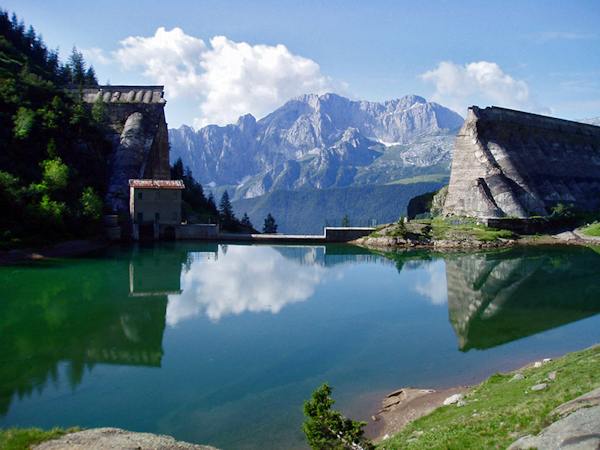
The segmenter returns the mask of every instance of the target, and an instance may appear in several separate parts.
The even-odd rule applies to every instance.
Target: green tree
[[[93,220],[98,220],[101,218],[103,207],[103,202],[93,189],[93,188],[88,186],[84,190],[80,202],[81,212],[84,217],[87,217]]]
[[[240,223],[243,227],[252,228],[252,224],[247,213],[244,213]]]
[[[85,83],[84,84],[92,86],[97,86],[98,82],[96,74],[94,69],[91,65],[87,70],[85,74],[84,79]]]
[[[368,438],[364,437],[364,427],[367,422],[358,422],[344,417],[338,412],[330,410],[335,401],[330,396],[332,389],[325,381],[322,386],[312,393],[312,399],[304,402],[303,412],[307,419],[303,422],[302,429],[307,438],[309,445],[315,450],[371,450],[375,448]]]
[[[350,226],[350,222],[347,214],[345,214],[342,223],[342,227],[348,227]]]
[[[221,198],[219,205],[219,214],[221,222],[221,228],[230,231],[236,231],[239,227],[239,221],[235,217],[233,210],[227,190],[225,190]]]
[[[265,234],[272,234],[277,233],[277,229],[278,227],[273,217],[269,212],[268,214],[264,221],[263,232]]]
[[[100,94],[94,102],[91,113],[92,117],[92,122],[95,126],[99,127],[103,127],[105,124],[105,115],[106,109],[105,104],[103,100],[102,94]]]
[[[68,60],[67,66],[69,70],[71,78],[71,85],[82,85],[86,83],[86,76],[85,61],[82,53],[78,51],[76,47],[74,46]]]

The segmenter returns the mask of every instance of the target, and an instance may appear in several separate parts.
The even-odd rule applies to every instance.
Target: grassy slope
[[[559,359],[548,363],[539,368],[529,367],[519,372],[525,375],[525,379],[511,381],[514,374],[495,374],[483,383],[470,390],[465,399],[468,403],[464,406],[451,405],[442,407],[409,425],[395,436],[378,444],[377,448],[382,450],[403,449],[504,449],[521,436],[538,433],[556,419],[548,414],[558,406],[592,390],[600,387],[600,346],[571,354]],[[541,381],[548,384],[547,390],[531,391],[531,387]],[[555,381],[544,381],[553,370],[557,372]]]
[[[47,431],[35,428],[23,429],[12,428],[7,430],[0,430],[0,449],[5,450],[26,450],[33,446],[45,441],[53,439],[56,439],[65,434],[82,430],[81,428],[73,428],[66,430],[62,430],[57,428]]]

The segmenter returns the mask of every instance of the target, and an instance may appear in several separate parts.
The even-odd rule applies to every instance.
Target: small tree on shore
[[[264,222],[263,231],[264,234],[273,234],[277,233],[277,229],[278,227],[273,216],[269,213]]]
[[[369,439],[363,436],[366,422],[359,422],[346,418],[339,413],[330,409],[334,402],[330,395],[333,389],[325,381],[322,386],[312,393],[312,399],[304,402],[303,411],[308,420],[303,422],[302,429],[307,438],[309,445],[315,450],[373,450],[374,446]]]

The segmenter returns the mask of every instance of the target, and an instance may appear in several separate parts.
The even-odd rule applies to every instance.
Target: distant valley
[[[247,213],[257,229],[262,228],[262,221],[269,212],[276,218],[280,231],[286,233],[322,233],[324,224],[334,225],[347,215],[353,224],[364,223],[368,220],[393,221],[406,212],[406,204],[414,196],[437,189],[446,183],[450,172],[455,135],[464,121],[461,116],[447,108],[414,95],[381,103],[352,101],[334,94],[300,96],[258,121],[251,115],[241,116],[237,123],[221,127],[212,124],[197,131],[187,126],[169,130],[172,163],[180,158],[207,190],[212,191],[217,201],[226,189],[229,194],[237,217]]]

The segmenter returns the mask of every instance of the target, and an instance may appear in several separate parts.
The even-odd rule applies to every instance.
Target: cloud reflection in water
[[[448,302],[448,295],[446,273],[446,263],[443,259],[438,259],[423,266],[428,276],[428,280],[418,280],[414,285],[413,290],[426,297],[429,302],[434,305],[446,305]]]
[[[256,247],[230,246],[226,253],[220,251],[218,259],[196,259],[191,265],[189,270],[181,276],[182,295],[169,295],[166,320],[168,326],[175,326],[182,320],[203,314],[213,321],[217,321],[226,315],[240,314],[246,311],[254,312],[269,311],[276,315],[286,304],[304,301],[313,295],[316,286],[326,280],[329,276],[331,269],[315,264],[300,264],[284,257],[271,247]]]

